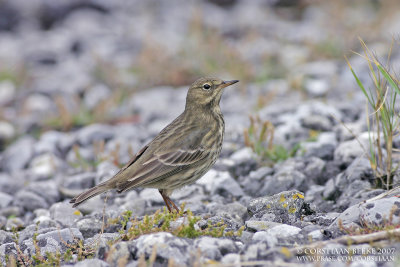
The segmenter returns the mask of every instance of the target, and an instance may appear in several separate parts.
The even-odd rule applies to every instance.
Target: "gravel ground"
[[[390,45],[390,35],[400,26],[400,15],[393,6],[386,6],[378,1],[363,5],[348,5],[339,1],[334,4],[311,4],[306,1],[157,1],[52,1],[48,0],[22,1],[0,1],[0,262],[4,265],[14,261],[28,265],[53,262],[65,266],[145,266],[146,262],[161,266],[190,266],[198,264],[238,266],[242,263],[264,266],[314,265],[317,260],[323,266],[395,266],[399,264],[400,242],[395,238],[373,242],[342,241],[345,234],[369,233],[400,226],[400,194],[397,190],[382,198],[374,198],[386,191],[378,187],[365,150],[369,145],[364,98],[342,57],[345,53],[363,81],[370,83],[367,63],[349,50],[359,50],[357,35],[367,39],[378,56],[385,56]],[[242,80],[236,89],[227,89],[221,102],[226,124],[226,133],[221,156],[212,170],[194,184],[173,193],[171,198],[191,212],[178,216],[156,211],[165,206],[156,189],[135,189],[120,195],[113,191],[92,199],[75,209],[68,202],[73,196],[112,176],[135,153],[183,110],[188,85],[202,74]],[[245,144],[244,131],[250,127],[250,114],[256,123],[268,121],[274,125],[274,144],[292,153],[278,161],[266,160]],[[400,64],[400,54],[394,50],[391,58],[394,67]],[[400,148],[400,139],[395,139],[393,147]],[[375,25],[374,31],[365,31],[371,25]],[[143,230],[150,217],[150,228]],[[400,182],[397,174],[393,182]]]

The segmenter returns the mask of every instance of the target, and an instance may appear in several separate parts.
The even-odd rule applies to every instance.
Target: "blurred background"
[[[336,98],[352,101],[356,85],[343,57],[347,55],[355,68],[362,73],[367,67],[364,60],[350,52],[360,50],[359,36],[377,53],[384,55],[388,52],[393,37],[397,38],[400,27],[400,2],[393,0],[379,1],[375,0],[353,1],[274,0],[154,1],[58,0],[0,0],[0,132],[1,150],[20,135],[26,133],[36,136],[50,129],[65,131],[96,122],[109,123],[134,122],[140,119],[133,100],[137,92],[160,86],[185,87],[202,75],[241,80],[238,92],[244,100],[249,94],[258,99],[248,110],[256,110],[276,100],[279,95],[285,98],[293,92],[296,98]]]

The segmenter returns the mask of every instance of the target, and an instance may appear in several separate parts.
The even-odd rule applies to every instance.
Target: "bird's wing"
[[[175,134],[183,138],[176,138],[177,142],[172,143],[168,146],[165,142],[153,142],[149,144],[148,150],[153,152],[148,153],[144,152],[147,155],[143,155],[141,160],[136,163],[126,167],[121,173],[117,183],[118,192],[123,192],[133,187],[156,182],[181,171],[187,168],[191,165],[205,158],[210,151],[202,147],[201,141],[209,132],[209,128],[203,128],[196,130],[192,130],[189,135],[188,132],[183,130]],[[153,150],[151,146],[159,146],[158,149]]]

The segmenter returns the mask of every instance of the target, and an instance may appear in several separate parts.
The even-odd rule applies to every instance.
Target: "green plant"
[[[205,235],[216,237],[229,236],[240,236],[245,227],[240,228],[238,231],[225,231],[226,225],[223,221],[213,224],[209,221],[207,226],[203,229],[199,229],[196,224],[201,218],[197,216],[194,216],[190,210],[184,211],[184,205],[181,205],[180,213],[169,213],[165,207],[163,211],[157,210],[152,216],[146,215],[140,220],[131,218],[132,214],[132,211],[127,211],[118,218],[109,220],[108,224],[121,224],[121,229],[120,231],[122,240],[132,240],[137,238],[142,235],[159,232],[168,232],[178,237],[193,238]],[[179,218],[183,218],[183,222],[177,226],[172,222],[177,222]],[[125,230],[125,229],[129,222],[131,222],[131,226]]]
[[[294,156],[300,147],[299,143],[289,150],[282,146],[273,144],[274,132],[274,127],[271,122],[267,121],[263,121],[258,117],[250,116],[250,124],[249,128],[244,130],[244,139],[245,145],[249,147],[258,155],[264,160],[268,160],[274,163],[275,162],[283,161],[289,158]]]
[[[366,110],[367,114],[367,121],[369,136],[369,151],[368,155],[371,167],[377,178],[377,186],[388,189],[392,188],[392,177],[394,172],[398,169],[399,165],[394,166],[393,161],[393,155],[396,151],[393,147],[393,138],[399,134],[399,114],[396,108],[396,97],[400,93],[399,82],[394,73],[389,66],[391,52],[393,44],[388,54],[386,66],[382,65],[375,54],[370,50],[360,37],[360,41],[364,52],[363,58],[367,61],[371,78],[373,82],[373,88],[366,88],[359,78],[346,58],[349,67],[357,83],[367,100]],[[388,154],[384,157],[384,148]],[[369,111],[372,107],[372,112]]]

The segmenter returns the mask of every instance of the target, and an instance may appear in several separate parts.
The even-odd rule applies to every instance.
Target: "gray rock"
[[[272,174],[273,173],[273,169],[269,167],[261,167],[256,170],[249,173],[249,175],[239,177],[239,182],[241,186],[246,193],[251,196],[255,196],[259,195],[260,191],[260,189],[263,185],[265,177]]]
[[[8,242],[10,243],[5,243],[0,245],[0,263],[4,266],[6,266],[6,257],[11,258],[9,257],[13,257],[16,261],[17,259],[17,254],[18,256],[16,244],[13,242]]]
[[[275,247],[278,242],[278,240],[275,235],[271,235],[265,231],[259,231],[254,234],[252,240],[258,242],[263,242],[267,244],[269,248],[274,247]]]
[[[0,192],[0,209],[1,209],[8,206],[12,201],[13,200],[13,196],[10,195],[2,192]]]
[[[256,219],[263,218],[268,218],[268,220],[281,223],[293,223],[297,221],[304,214],[310,212],[308,205],[304,201],[304,194],[298,191],[295,190],[291,191],[285,191],[275,195],[266,197],[262,197],[252,200],[249,205],[248,208],[249,213]]]
[[[69,189],[85,189],[94,186],[94,180],[96,176],[96,173],[90,172],[83,172],[85,173],[81,173],[74,175],[65,177],[63,180],[63,186]]]
[[[338,147],[335,149],[334,156],[334,160],[340,164],[345,166],[349,166],[355,159],[361,157],[365,154],[365,150],[363,149],[368,149],[369,144],[368,137],[368,133],[366,133],[361,135],[356,139],[351,140],[340,143]]]
[[[22,228],[26,225],[25,224],[22,219],[18,217],[13,217],[15,218],[9,218],[6,223],[5,228],[7,231],[13,231],[11,230],[15,229],[17,230]]]
[[[241,258],[239,254],[233,253],[228,253],[230,254],[226,254],[221,260],[221,263],[224,264],[231,265],[235,265],[240,266]]]
[[[95,218],[88,218],[86,217],[76,222],[76,224],[79,230],[85,238],[92,237],[97,234],[100,233],[102,226],[102,221],[99,220]]]
[[[53,203],[58,202],[61,198],[61,197],[56,181],[51,179],[52,180],[39,181],[33,182],[29,184],[26,188],[27,191],[33,192],[40,196],[44,196],[42,197],[49,203]],[[46,192],[45,194],[42,192]]]
[[[10,123],[6,121],[0,121],[0,141],[8,140],[14,137],[16,133],[14,126]]]
[[[281,171],[273,175],[266,178],[263,188],[261,190],[262,195],[271,195],[276,194],[283,191],[294,189],[302,190],[306,190],[308,185],[306,177],[304,174],[296,170],[290,170],[286,171]]]
[[[323,176],[323,173],[326,165],[324,161],[322,159],[315,157],[311,157],[306,160],[306,166],[303,172],[304,174],[307,178],[307,180],[312,180],[316,183],[318,183],[321,179],[322,181],[321,176]]]
[[[259,220],[260,221],[253,220],[249,220],[245,222],[246,229],[253,232],[253,231],[257,232],[260,231],[264,231],[273,227],[279,224],[279,223],[269,221],[265,221]]]
[[[39,177],[39,179],[44,179],[52,177],[58,170],[63,164],[63,162],[53,154],[51,153],[47,153],[36,156],[32,159],[29,165],[29,170],[35,177]]]
[[[81,232],[76,228],[68,228],[64,229],[58,230],[48,232],[43,234],[39,234],[36,239],[39,240],[48,238],[52,238],[58,242],[59,243],[64,243],[64,242],[68,243],[72,243],[76,241],[77,240],[83,240],[83,237]]]
[[[189,251],[190,240],[188,240],[176,237],[169,233],[159,232],[159,233],[140,236],[134,243],[135,252],[136,258],[143,254],[144,254],[147,259],[152,253],[154,246],[157,246],[157,257],[163,264],[167,263],[170,258],[173,258],[176,263],[182,265],[188,265],[190,260],[190,255],[186,252]]]
[[[109,267],[110,265],[106,262],[99,259],[85,259],[85,260],[77,262],[74,266],[75,267],[90,267],[94,266],[103,267]]]
[[[395,197],[391,197],[389,198],[385,198],[362,204],[360,207],[360,218],[362,218],[363,222],[369,225],[382,225],[386,223],[393,224],[391,225],[396,225],[400,223],[400,202],[399,198]]]
[[[125,242],[121,241],[116,243],[111,246],[107,256],[107,262],[113,266],[117,266],[126,265],[131,258],[131,254],[129,250],[129,242]]]
[[[245,195],[242,189],[235,179],[230,176],[229,172],[219,172],[212,169],[201,178],[197,183],[205,186],[206,191],[210,192],[211,196],[217,194],[226,197],[239,197]]]
[[[0,173],[0,191],[1,191],[8,194],[13,195],[18,191],[24,186],[24,180],[22,176],[18,175],[13,175],[12,178],[9,174],[5,173]]]
[[[205,236],[199,238],[194,241],[194,247],[200,249],[201,253],[202,251],[202,256],[209,259],[216,260],[220,260],[225,254],[238,252],[238,248],[235,243],[231,240],[227,239],[216,238]]]
[[[99,141],[106,141],[110,139],[114,136],[114,132],[113,131],[112,126],[99,124],[94,124],[87,126],[79,130],[77,134],[77,139],[79,143],[83,146],[87,146]]]
[[[16,92],[16,88],[15,84],[11,81],[6,79],[7,80],[2,80],[0,83],[0,105],[2,105],[6,104],[11,101],[14,97]]]
[[[328,120],[330,119],[326,117],[321,115],[311,115],[304,118],[302,118],[301,123],[303,127],[314,130],[319,131],[329,131],[331,130],[333,126],[331,120]]]
[[[86,106],[90,109],[92,109],[96,107],[100,102],[105,100],[110,96],[111,92],[109,88],[103,84],[97,84],[89,89],[85,94],[84,99],[83,99]]]
[[[305,82],[304,87],[307,93],[308,94],[312,97],[321,97],[327,94],[330,88],[328,81],[324,79],[322,79],[308,78]]]
[[[51,206],[49,210],[50,212],[50,217],[56,221],[61,223],[63,226],[68,227],[72,226],[76,220],[82,218],[82,214],[76,209],[72,207],[70,203],[60,202],[62,203],[56,203]]]
[[[48,208],[48,204],[45,199],[33,192],[27,191],[25,188],[17,193],[13,202],[15,204],[22,207],[24,210],[28,211],[32,211],[39,208]]]
[[[323,132],[318,135],[318,136],[316,141],[302,142],[301,143],[301,148],[298,153],[300,153],[304,152],[304,157],[315,157],[320,158],[324,160],[333,160],[334,152],[337,145],[337,142],[335,134],[331,132]]]
[[[298,235],[300,233],[301,229],[297,227],[285,224],[281,224],[274,226],[269,229],[266,230],[266,233],[272,237],[273,239],[273,237],[281,239],[289,238],[291,239]]]
[[[3,231],[5,230],[0,230],[0,244],[2,244],[9,243],[13,241],[13,234],[9,232]]]
[[[9,172],[20,170],[26,167],[31,159],[33,155],[33,149],[34,139],[29,136],[24,136],[11,145],[5,150],[1,159],[1,163],[0,165],[3,170]]]

